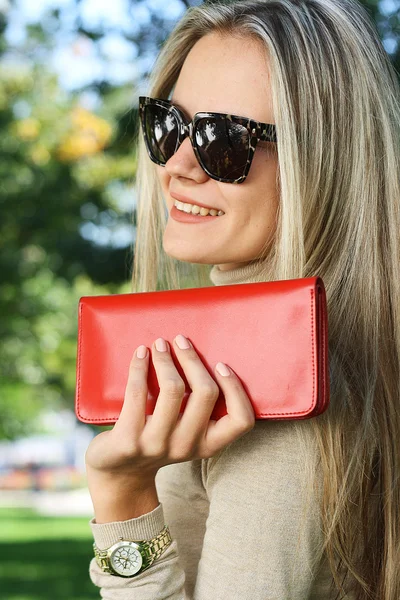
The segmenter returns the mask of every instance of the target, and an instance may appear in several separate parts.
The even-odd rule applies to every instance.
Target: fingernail
[[[136,351],[136,356],[139,358],[145,358],[146,354],[147,354],[147,350],[146,346],[142,345],[138,347]]]
[[[180,349],[186,349],[190,348],[191,345],[189,341],[186,337],[181,334],[178,334],[180,335],[176,336],[175,340],[177,344]]]
[[[230,375],[230,371],[229,369],[224,363],[220,362],[216,364],[216,369],[220,375],[224,376],[228,376]]]
[[[162,338],[158,338],[155,342],[156,349],[161,352],[163,352],[167,351],[167,346],[166,341]]]

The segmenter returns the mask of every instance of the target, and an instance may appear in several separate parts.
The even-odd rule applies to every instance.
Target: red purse
[[[320,276],[290,280],[223,285],[208,287],[86,297],[82,297],[79,302],[75,414],[80,421],[97,425],[110,425],[116,422],[122,409],[130,362],[136,347],[144,343],[149,349],[158,337],[162,337],[169,342],[174,363],[186,386],[181,408],[183,412],[191,390],[174,351],[173,340],[179,332],[189,338],[200,358],[214,380],[213,368],[219,360],[230,366],[239,378],[254,408],[256,419],[303,419],[317,416],[328,408],[329,398],[327,311],[325,287]],[[150,351],[146,416],[153,413],[159,390],[157,378]],[[216,420],[227,414],[224,396],[221,390],[211,417]]]

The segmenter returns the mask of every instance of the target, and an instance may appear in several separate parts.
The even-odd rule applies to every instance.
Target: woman
[[[287,279],[321,275],[326,286],[329,314],[331,405],[322,416],[304,421],[256,421],[238,374],[224,370],[211,377],[193,348],[179,348],[180,334],[172,343],[193,391],[187,419],[177,420],[183,386],[167,348],[153,345],[144,359],[133,354],[122,412],[114,428],[93,438],[86,455],[88,483],[96,516],[89,522],[100,554],[120,540],[150,541],[154,562],[142,569],[139,554],[125,545],[117,560],[121,576],[107,568],[107,558],[90,561],[90,577],[106,599],[291,599],[399,600],[400,594],[400,409],[400,209],[400,92],[395,72],[363,7],[354,0],[249,0],[226,5],[203,5],[188,10],[163,46],[151,77],[148,96],[140,102],[152,107],[143,125],[157,154],[151,161],[142,135],[139,140],[138,187],[138,237],[135,250],[134,291],[181,287],[180,275],[192,274],[189,287]],[[263,130],[277,135],[258,143],[245,179],[226,140],[204,129],[195,149],[187,135],[176,149],[169,136],[177,130],[179,114],[188,123],[197,111],[242,115],[261,123]],[[159,412],[146,420],[143,408],[150,351],[160,383]],[[208,419],[220,387],[226,397],[229,417],[218,431]],[[181,222],[179,215],[199,212],[203,207],[216,209],[216,216],[193,217],[193,222]],[[247,144],[247,133],[241,132],[236,144]],[[164,108],[167,98],[181,113]],[[211,143],[220,144],[210,160]],[[159,272],[167,273],[165,282],[159,280]]]

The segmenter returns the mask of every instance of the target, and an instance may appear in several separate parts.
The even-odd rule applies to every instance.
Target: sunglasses
[[[244,182],[249,172],[258,141],[276,142],[276,129],[274,124],[262,123],[247,117],[213,112],[197,112],[190,122],[180,109],[168,100],[139,96],[139,116],[146,146],[150,159],[158,165],[163,166],[175,153],[185,138],[189,137],[196,157],[200,165],[209,177],[218,181],[238,184]]]

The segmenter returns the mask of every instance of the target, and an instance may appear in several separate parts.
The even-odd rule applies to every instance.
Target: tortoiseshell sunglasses
[[[274,124],[262,123],[247,117],[213,112],[196,112],[191,122],[182,111],[169,100],[139,96],[139,115],[145,142],[150,159],[159,166],[164,166],[177,150],[185,138],[189,136],[196,157],[200,165],[209,176],[218,181],[238,184],[244,182],[248,174],[258,141],[276,142],[276,129]]]

